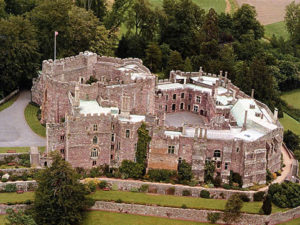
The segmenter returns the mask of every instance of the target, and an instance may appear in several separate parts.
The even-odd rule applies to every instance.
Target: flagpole
[[[56,59],[56,31],[54,31],[54,62]]]

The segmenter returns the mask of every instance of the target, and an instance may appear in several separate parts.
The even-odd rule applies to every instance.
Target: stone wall
[[[7,96],[0,100],[0,105],[4,103],[14,96],[19,92],[19,89],[16,90],[12,92]]]
[[[9,184],[16,184],[17,190],[30,191],[31,191],[37,187],[37,185],[36,181],[32,180],[33,181],[23,181],[7,182],[0,182],[0,192],[3,191],[4,191],[6,185]],[[17,199],[16,200],[17,202]]]
[[[23,204],[14,205],[10,205],[0,204],[0,215],[6,214],[6,210],[9,209],[17,210],[17,211],[21,210],[25,210],[31,206]]]
[[[15,175],[20,176],[24,174],[25,172],[28,173],[33,172],[37,172],[37,170],[43,169],[41,168],[33,168],[35,169],[31,168],[14,168],[12,169],[1,169],[2,172],[4,172],[4,174],[7,173],[11,175]]]
[[[117,186],[119,190],[128,191],[132,190],[134,188],[139,188],[143,185],[149,185],[149,188],[154,189],[156,189],[158,194],[162,194],[165,195],[168,189],[172,187],[173,188],[175,188],[175,195],[180,196],[182,196],[182,191],[185,190],[189,190],[191,193],[192,197],[199,197],[202,190],[206,190],[210,192],[211,199],[212,198],[217,198],[221,199],[222,198],[227,199],[232,195],[237,193],[240,194],[246,194],[252,201],[255,191],[248,191],[230,190],[214,188],[194,187],[182,185],[177,185],[161,183],[147,182],[146,182],[131,180],[112,179],[108,178],[99,178],[99,180],[103,180],[107,181],[110,185],[115,186]]]
[[[96,210],[109,211],[123,213],[142,215],[149,216],[164,217],[172,219],[188,220],[200,222],[209,222],[207,219],[207,213],[220,213],[222,219],[223,212],[214,210],[207,210],[187,209],[167,207],[155,206],[133,204],[119,203],[99,201],[96,201],[95,205],[90,210]],[[284,212],[276,213],[269,216],[264,215],[250,214],[243,213],[235,224],[242,225],[262,225],[264,224],[273,225],[293,219],[300,217],[300,207]],[[226,224],[220,218],[216,223],[222,224]]]
[[[18,156],[21,155],[26,154],[30,154],[28,153],[1,153],[0,156],[0,161],[5,161],[3,160],[7,157],[11,157],[12,156],[15,158],[11,161],[14,162],[18,162],[19,160]]]

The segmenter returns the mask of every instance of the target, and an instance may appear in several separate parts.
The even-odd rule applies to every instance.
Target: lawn
[[[0,193],[0,204],[2,204],[10,202],[20,202],[28,200],[33,200],[34,198],[34,192],[25,192],[22,194],[18,194],[15,192],[11,193]]]
[[[279,224],[281,225],[299,225],[300,223],[300,218],[298,218],[284,223]]]
[[[289,36],[289,35],[285,26],[285,25],[284,21],[280,21],[282,22],[278,22],[270,24],[264,26],[265,30],[265,37],[270,38],[274,35],[273,34],[278,37],[282,36],[285,40],[287,40]]]
[[[0,112],[5,109],[11,106],[17,99],[19,95],[18,94],[16,95],[6,102],[0,105]]]
[[[45,127],[41,125],[37,117],[37,113],[39,109],[38,107],[31,104],[28,104],[25,109],[24,113],[27,123],[32,130],[37,134],[43,137],[47,136],[46,135],[46,131]]]
[[[292,106],[294,108],[300,109],[300,89],[296,89],[288,92],[286,92],[280,97],[285,101],[286,101],[288,105]]]
[[[84,221],[83,225],[155,225],[159,224],[166,225],[208,225],[208,223],[201,223],[189,221],[186,221],[170,219],[157,217],[145,216],[126,214],[110,212],[94,211],[92,211],[87,213],[87,217]]]
[[[300,135],[300,123],[288,115],[289,114],[284,113],[283,116],[284,114],[283,118],[278,119],[283,126],[285,131],[286,130],[290,130],[295,133],[299,135]]]
[[[166,195],[161,195],[141,193],[130,192],[120,191],[98,191],[90,195],[94,200],[104,200],[111,201],[111,200],[115,201],[119,199],[123,201],[128,203],[147,204],[175,207],[181,207],[184,203],[188,208],[203,209],[208,209],[225,210],[226,200],[213,199],[209,199],[190,197],[186,197]],[[243,212],[252,213],[258,213],[262,205],[262,202],[249,202],[244,204],[242,210]],[[273,205],[273,213],[281,211],[285,210],[274,206]]]

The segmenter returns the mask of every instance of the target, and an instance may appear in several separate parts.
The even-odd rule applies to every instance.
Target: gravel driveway
[[[31,95],[29,91],[24,91],[20,93],[18,98],[13,105],[0,112],[0,147],[14,147],[37,146],[45,146],[46,142],[46,139],[35,134],[27,124],[24,115],[24,110],[27,105],[30,101]]]

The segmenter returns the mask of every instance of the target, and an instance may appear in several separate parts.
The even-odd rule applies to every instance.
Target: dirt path
[[[226,0],[226,6],[225,13],[226,13],[230,14],[231,10],[231,5],[229,0]]]

